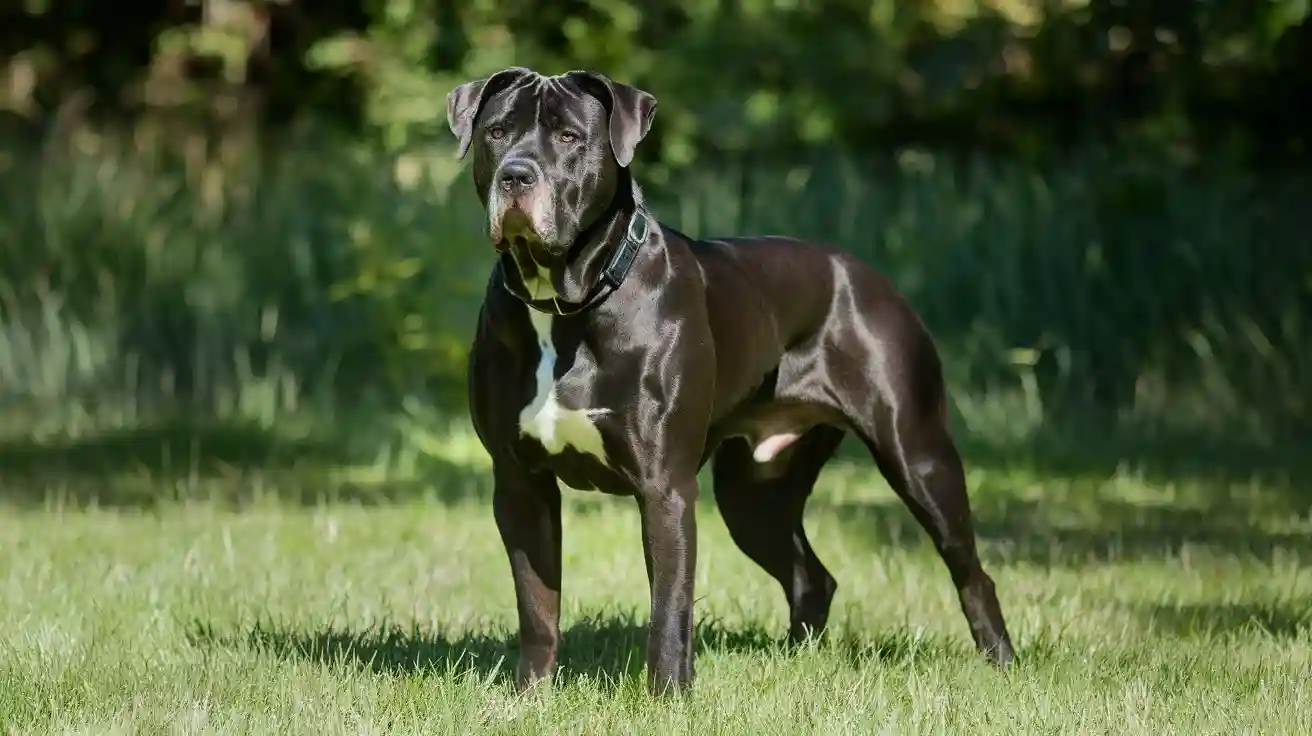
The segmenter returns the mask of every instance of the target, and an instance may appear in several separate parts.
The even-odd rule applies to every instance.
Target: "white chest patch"
[[[537,439],[550,454],[559,454],[568,445],[605,463],[606,457],[600,432],[593,423],[592,417],[607,414],[609,409],[569,409],[560,405],[557,400],[554,370],[557,355],[551,339],[551,330],[553,317],[530,308],[529,315],[537,337],[540,356],[536,371],[536,388],[534,397],[520,413],[521,434]]]

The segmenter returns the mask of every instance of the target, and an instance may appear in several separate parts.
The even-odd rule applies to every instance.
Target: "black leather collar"
[[[558,296],[547,299],[525,299],[512,290],[503,282],[507,291],[530,307],[540,312],[554,316],[570,316],[580,314],[597,306],[622,285],[630,270],[641,248],[650,238],[652,218],[640,206],[632,215],[625,235],[617,245],[600,277],[578,305],[560,302]]]

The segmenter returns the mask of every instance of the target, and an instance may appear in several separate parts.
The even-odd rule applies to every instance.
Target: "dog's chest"
[[[554,374],[558,355],[552,340],[552,316],[530,309],[529,314],[538,344],[539,356],[535,371],[534,394],[521,411],[519,421],[521,433],[538,441],[550,455],[559,455],[567,446],[590,456],[605,464],[606,455],[599,429],[594,422],[595,418],[609,413],[609,409],[589,408],[567,408],[560,403]]]

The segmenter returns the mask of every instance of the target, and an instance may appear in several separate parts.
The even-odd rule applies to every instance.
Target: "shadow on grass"
[[[98,433],[90,436],[43,441],[27,438],[0,440],[0,501],[20,505],[66,504],[75,506],[152,507],[162,503],[195,500],[243,505],[265,496],[292,503],[313,504],[328,501],[381,505],[432,497],[448,502],[477,497],[488,491],[487,473],[429,456],[423,459],[427,472],[424,482],[361,483],[347,480],[335,473],[355,459],[349,442],[326,432],[310,437],[291,437],[262,427],[248,425],[179,423]]]
[[[1046,428],[1025,441],[1000,442],[959,430],[954,434],[967,467],[1006,471],[1026,470],[1037,476],[1065,479],[1102,481],[1129,472],[1152,484],[1187,482],[1218,493],[1235,484],[1257,484],[1303,513],[1312,508],[1312,455],[1305,450],[1312,445],[1312,437],[1289,437],[1278,444],[1256,442],[1244,437],[1218,437],[1210,433],[1158,432],[1124,429],[1100,433],[1084,430],[1076,423]],[[843,444],[837,458],[859,464],[872,462],[863,445],[849,438]]]
[[[194,647],[240,649],[266,652],[278,658],[305,660],[328,666],[348,666],[371,672],[407,675],[427,672],[438,675],[471,674],[484,682],[512,683],[519,653],[516,633],[463,633],[453,636],[414,627],[379,626],[361,630],[328,629],[308,631],[263,624],[237,634],[222,634],[206,624],[196,623],[188,637]],[[569,626],[563,633],[556,681],[565,685],[584,678],[616,688],[626,680],[645,677],[646,624],[627,614],[586,619]],[[923,657],[973,656],[972,652],[951,642],[920,638],[898,631],[872,641],[832,632],[817,647],[837,652],[855,667],[874,661],[887,662],[908,661]],[[794,656],[798,650],[757,624],[731,628],[711,619],[699,620],[694,638],[696,656],[724,655]]]
[[[1182,637],[1206,636],[1260,632],[1279,638],[1295,638],[1312,629],[1312,600],[1233,602],[1169,604],[1145,604],[1135,606],[1135,610],[1151,627]]]
[[[1306,452],[1312,438],[1289,438],[1278,445],[1252,442],[1242,437],[1229,438],[1181,433],[1147,435],[1128,430],[1104,434],[1051,431],[1017,446],[987,442],[978,437],[964,438],[962,450],[968,462],[991,468],[1028,469],[1039,475],[1061,478],[1106,479],[1123,472],[1131,472],[1153,484],[1188,482],[1220,492],[1235,484],[1257,484],[1304,513],[1312,506],[1312,456]]]
[[[513,632],[498,633],[468,632],[449,637],[440,632],[385,626],[356,631],[336,629],[303,631],[262,624],[237,637],[226,637],[198,625],[191,639],[198,645],[247,648],[267,652],[281,658],[297,658],[327,665],[345,665],[376,672],[406,674],[429,672],[440,674],[472,673],[484,681],[512,682],[518,656],[518,638]],[[627,615],[583,620],[564,630],[559,661],[562,682],[584,677],[614,683],[643,674],[646,627]],[[696,636],[697,650],[737,653],[767,652],[782,649],[760,628],[732,631],[712,624],[699,626]]]
[[[109,474],[142,471],[165,476],[187,475],[196,472],[206,475],[255,468],[274,470],[291,468],[308,463],[320,464],[340,461],[344,449],[341,443],[322,439],[289,439],[257,426],[178,424],[99,432],[91,436],[44,441],[28,438],[11,439],[0,443],[0,464],[6,476],[35,476],[50,474],[103,476]]]
[[[1049,566],[1079,567],[1092,563],[1152,560],[1201,551],[1270,563],[1288,551],[1312,559],[1312,534],[1266,530],[1242,516],[1219,509],[1205,510],[1175,506],[1148,506],[1107,499],[1094,501],[1078,513],[1055,516],[1049,502],[987,497],[972,499],[977,537],[983,543],[985,560],[999,560]],[[871,547],[931,548],[929,537],[900,502],[829,502],[820,495],[807,507],[808,521],[820,514],[838,524],[849,538],[866,541]]]
[[[995,473],[988,488],[970,488],[977,536],[988,545],[988,555],[1035,564],[1077,566],[1091,562],[1134,561],[1202,550],[1271,563],[1284,549],[1312,559],[1312,535],[1300,529],[1276,530],[1258,519],[1306,517],[1312,509],[1312,456],[1296,447],[1277,447],[1196,437],[1138,437],[1133,434],[1084,440],[1056,430],[1033,442],[1011,447],[984,442],[979,437],[962,437],[961,447],[966,466]],[[808,505],[808,519],[819,513],[834,519],[847,533],[874,546],[927,547],[930,540],[905,507],[889,490],[884,498],[865,501],[833,501],[822,490]],[[1125,473],[1151,487],[1157,502],[1107,496],[1108,482]],[[871,483],[883,484],[863,446],[848,440],[837,459],[871,471]],[[1039,486],[1023,499],[1011,485]],[[1175,495],[1162,490],[1183,484],[1189,486]]]

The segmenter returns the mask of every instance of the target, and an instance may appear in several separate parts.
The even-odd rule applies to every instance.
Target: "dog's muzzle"
[[[503,162],[494,175],[489,198],[490,234],[499,253],[514,247],[532,247],[536,253],[545,256],[550,254],[552,240],[551,193],[535,163],[524,159],[513,159]]]

